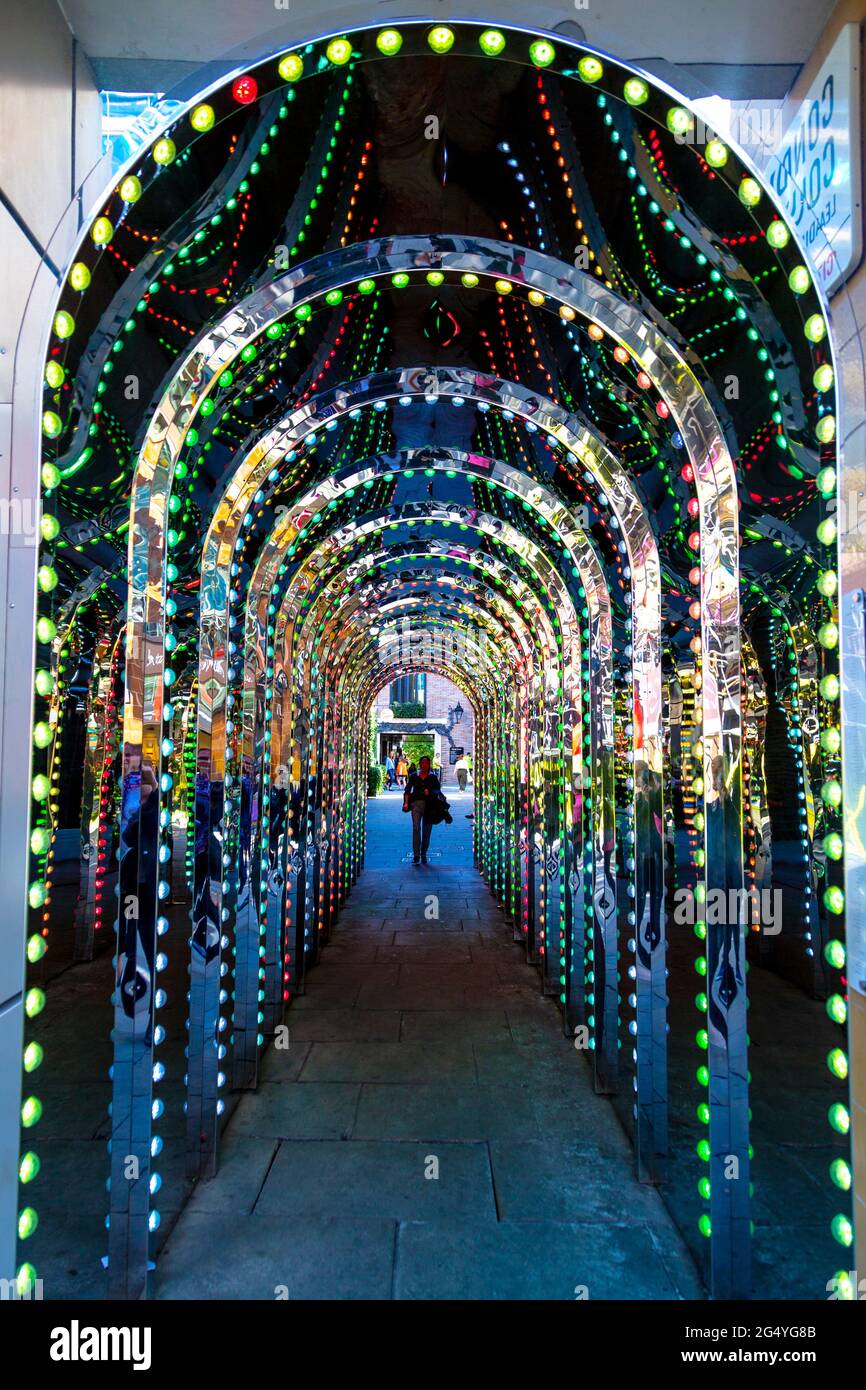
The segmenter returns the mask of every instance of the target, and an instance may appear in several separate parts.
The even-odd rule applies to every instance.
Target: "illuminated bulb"
[[[828,1119],[831,1126],[837,1133],[844,1134],[848,1134],[850,1126],[850,1117],[847,1109],[841,1102],[836,1102],[830,1108],[828,1112]]]
[[[839,1048],[833,1048],[827,1057],[827,1064],[829,1069],[833,1075],[840,1079],[846,1079],[848,1072],[848,1065],[847,1058],[843,1050]]]
[[[66,378],[66,374],[62,365],[54,359],[50,359],[46,364],[44,376],[46,384],[53,389],[57,389],[62,385]]]
[[[256,79],[247,74],[235,80],[232,86],[232,95],[237,104],[248,105],[255,101],[258,94],[258,85]]]
[[[671,133],[677,136],[685,136],[692,126],[692,115],[686,108],[679,106],[670,108],[667,113],[666,120],[667,127]]]
[[[838,579],[835,571],[831,570],[825,570],[820,573],[816,585],[819,592],[824,596],[828,598],[832,597],[837,591]]]
[[[832,1021],[840,1025],[844,1024],[847,1019],[847,1006],[844,999],[839,994],[833,994],[827,1000],[825,1006],[827,1014]]]
[[[154,160],[159,166],[166,166],[172,163],[176,156],[176,147],[174,142],[171,138],[164,136],[159,139],[154,145],[151,152]]]
[[[91,272],[85,263],[81,262],[76,262],[72,267],[69,274],[69,283],[72,288],[78,292],[82,292],[88,288],[91,282]]]
[[[824,904],[833,915],[840,915],[844,912],[845,899],[843,890],[837,886],[830,886],[825,891],[823,897]]]
[[[36,1178],[40,1170],[41,1164],[40,1160],[34,1152],[30,1151],[22,1156],[19,1166],[18,1174],[19,1180],[22,1184],[26,1184]]]
[[[52,642],[57,632],[56,625],[53,620],[43,615],[37,620],[36,629],[37,638],[40,643],[45,644]],[[43,673],[48,676],[52,683],[53,689],[53,679],[48,672]]]
[[[352,47],[350,41],[345,37],[341,37],[333,40],[329,43],[326,49],[326,55],[329,61],[335,65],[344,65],[351,59],[352,53]]]
[[[40,988],[34,988],[27,991],[24,998],[24,1007],[27,1017],[32,1019],[40,1014],[45,1006],[45,994]]]
[[[841,734],[839,728],[831,727],[822,731],[820,737],[821,748],[827,753],[833,755],[839,752],[841,745]]]
[[[587,330],[589,337],[595,341],[599,341],[603,339],[604,335],[603,329],[598,325],[594,323],[590,323]]]
[[[832,516],[823,518],[816,529],[816,534],[819,541],[823,544],[828,546],[834,543],[836,539],[836,523],[834,518]]]
[[[297,53],[291,53],[284,56],[278,66],[278,73],[282,80],[289,82],[294,82],[300,79],[303,73],[303,59]]]
[[[820,626],[817,633],[818,639],[821,645],[826,649],[832,649],[837,646],[839,636],[838,627],[835,622],[830,621]]]
[[[50,542],[56,538],[60,531],[60,524],[58,519],[53,515],[45,513],[41,518],[40,523],[40,528],[42,537],[45,541]]]
[[[831,1223],[831,1231],[835,1239],[846,1248],[851,1246],[854,1238],[853,1233],[853,1227],[849,1218],[843,1214],[837,1214],[833,1219]]]
[[[488,56],[496,56],[502,52],[507,44],[504,36],[500,31],[491,29],[483,32],[479,38],[479,45],[484,53]]]
[[[64,310],[59,310],[55,316],[53,322],[53,330],[56,336],[62,339],[67,339],[74,333],[75,327],[75,321],[71,314]]]
[[[33,727],[33,739],[34,745],[38,748],[43,749],[49,746],[53,737],[53,732],[50,725],[45,721],[40,721]]]
[[[789,286],[793,293],[801,295],[807,292],[811,285],[811,277],[808,270],[805,265],[800,264],[794,267],[789,274],[788,279]]]
[[[60,416],[55,411],[45,411],[42,417],[42,430],[45,435],[50,438],[56,438],[62,433],[63,423]]]
[[[536,290],[530,290],[528,294],[528,301],[535,307],[541,307],[545,302],[545,296],[540,292]]]
[[[834,674],[830,673],[819,682],[819,691],[822,697],[829,702],[837,700],[839,696],[840,688],[838,677]]]
[[[126,204],[132,204],[138,201],[142,193],[142,185],[138,177],[134,175],[127,175],[120,184],[119,190],[119,196]]]
[[[28,1239],[36,1230],[38,1223],[38,1217],[36,1211],[31,1207],[26,1207],[20,1212],[18,1220],[18,1236],[20,1240]]]
[[[824,393],[831,389],[834,383],[834,372],[832,366],[828,363],[823,363],[817,368],[813,374],[813,383],[815,387],[820,393]]]
[[[55,589],[58,582],[58,577],[56,572],[51,565],[43,565],[38,568],[37,577],[39,586],[43,593],[50,593]]]
[[[823,838],[822,845],[824,851],[831,860],[838,861],[842,858],[844,847],[841,835],[836,832],[830,832]],[[829,953],[832,947],[835,953],[835,948],[842,945],[838,942],[828,942],[824,952],[826,960],[840,970],[844,964],[844,947],[842,947],[841,958],[838,962],[832,959]]]
[[[766,232],[766,238],[771,247],[775,249],[783,249],[788,243],[790,239],[790,232],[785,222],[780,219],[774,219],[769,225]]]
[[[91,231],[91,237],[94,243],[98,246],[105,246],[111,241],[114,231],[113,225],[107,217],[99,217],[93,224]]]
[[[603,76],[603,65],[599,59],[591,55],[586,55],[578,61],[578,73],[583,81],[591,84],[596,82]],[[532,48],[529,53],[532,57]],[[552,56],[548,61],[552,61]]]
[[[747,207],[755,207],[759,203],[762,196],[762,191],[760,186],[756,180],[750,177],[746,177],[741,180],[738,191],[739,197],[742,203]]]
[[[215,120],[215,113],[213,107],[206,103],[202,103],[195,107],[190,116],[190,122],[194,129],[200,133],[208,132],[214,126]]]
[[[633,106],[639,106],[647,101],[649,94],[649,89],[647,84],[641,78],[632,78],[626,81],[623,91],[624,96],[627,103]]]
[[[30,841],[31,852],[36,855],[40,855],[46,853],[50,845],[51,839],[49,831],[46,827],[40,826],[34,828],[31,834]]]
[[[497,279],[495,282],[495,287],[498,293],[505,295],[511,293],[512,289],[512,285],[511,282],[501,279]]]
[[[826,335],[826,324],[824,318],[819,314],[813,314],[806,321],[804,327],[804,333],[806,337],[810,342],[817,343],[823,340]]]
[[[722,168],[727,161],[729,152],[723,141],[717,139],[713,139],[706,144],[705,153],[705,158],[708,165],[713,168]]]
[[[836,428],[836,424],[835,417],[829,413],[820,417],[816,425],[815,433],[820,443],[830,443],[835,438]]]

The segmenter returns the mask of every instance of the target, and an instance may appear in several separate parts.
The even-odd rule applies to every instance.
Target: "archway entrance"
[[[835,499],[835,381],[824,306],[790,230],[761,182],[724,141],[698,129],[688,106],[644,74],[558,39],[472,24],[410,24],[329,38],[275,57],[203,94],[125,172],[89,226],[58,301],[45,368],[42,552],[39,559],[30,856],[21,1281],[35,1278],[61,1220],[37,1222],[41,1101],[29,1073],[38,1069],[47,1093],[70,1086],[51,1050],[54,942],[104,983],[112,1014],[108,1290],[135,1298],[190,1187],[217,1171],[222,1133],[245,1091],[256,1090],[321,957],[336,946],[366,860],[371,774],[384,749],[371,715],[380,690],[430,671],[452,682],[474,713],[472,855],[512,934],[607,1114],[614,1104],[632,1141],[638,1180],[659,1185],[715,1297],[749,1297],[772,1247],[791,1240],[807,1297],[822,1297],[852,1236],[848,1167]],[[780,1189],[777,1159],[805,1089],[827,1154],[799,1152]],[[61,891],[64,832],[80,831],[74,895]],[[793,1199],[816,1216],[793,1234],[780,1215]],[[765,1014],[747,1023],[750,967]]]

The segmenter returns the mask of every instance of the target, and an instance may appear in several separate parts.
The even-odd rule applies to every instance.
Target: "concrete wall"
[[[39,447],[34,406],[41,389],[41,361],[59,275],[79,224],[80,210],[70,203],[74,189],[100,161],[99,100],[92,78],[55,0],[31,0],[13,4],[5,0],[0,29],[0,421],[0,799],[0,1055],[10,1058],[20,1055],[22,1030],[23,922],[26,902],[27,848],[22,829],[29,805],[30,741],[36,554],[33,520],[37,515]],[[21,1070],[11,1065],[0,1074],[0,1278],[14,1275]]]

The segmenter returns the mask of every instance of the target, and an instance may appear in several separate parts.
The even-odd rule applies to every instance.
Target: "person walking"
[[[387,753],[385,768],[386,778],[386,787],[389,792],[395,780],[395,763],[390,753]]]
[[[425,817],[425,813],[429,798],[440,790],[439,780],[432,771],[430,758],[425,756],[420,759],[419,770],[410,775],[404,795],[404,810],[410,810],[412,819],[412,847],[414,864],[426,864],[432,825],[431,821]]]
[[[465,756],[461,755],[455,765],[455,771],[457,778],[459,790],[462,792],[466,790],[469,769],[468,762]]]
[[[399,750],[397,760],[397,780],[399,786],[404,787],[406,782],[407,774],[407,765],[403,752]]]

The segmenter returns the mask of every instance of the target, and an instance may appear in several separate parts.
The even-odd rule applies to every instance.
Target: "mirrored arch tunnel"
[[[461,690],[473,713],[473,860],[557,1020],[562,1045],[630,1136],[636,1185],[656,1186],[712,1297],[824,1297],[832,1279],[846,1298],[852,1230],[836,544],[836,385],[826,309],[796,240],[757,173],[655,78],[558,37],[468,23],[410,23],[313,40],[206,89],[121,171],[87,225],[58,295],[45,360],[29,828],[20,825],[28,888],[17,1276],[21,1287],[65,1262],[65,1215],[56,1202],[83,1150],[58,1143],[77,1094],[87,1100],[87,1185],[77,1217],[93,1235],[93,1293],[135,1299],[159,1282],[159,1253],[190,1192],[217,1172],[226,1129],[261,1082],[266,1057],[340,935],[341,910],[360,901],[370,799],[378,789],[377,695],[403,675],[438,672]]]

